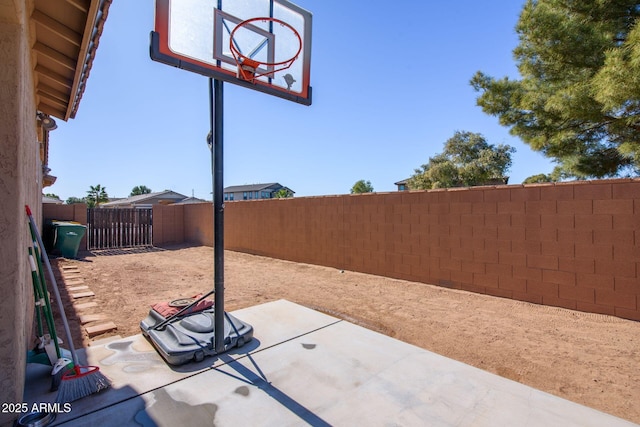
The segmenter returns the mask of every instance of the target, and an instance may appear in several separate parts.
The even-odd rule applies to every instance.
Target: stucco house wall
[[[31,205],[38,222],[40,218],[41,180],[41,169],[39,165],[39,144],[35,119],[36,115],[34,99],[33,73],[30,54],[29,10],[24,1],[0,0],[0,57],[2,61],[0,68],[0,292],[3,296],[0,301],[0,402],[22,402],[26,354],[33,327],[34,304],[27,248],[30,242],[27,219],[25,213],[25,203]],[[0,425],[11,425],[16,414],[0,413]]]

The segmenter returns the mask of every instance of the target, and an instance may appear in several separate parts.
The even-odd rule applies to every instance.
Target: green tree
[[[86,198],[69,197],[65,202],[65,203],[69,205],[71,204],[82,203],[86,203]]]
[[[130,194],[129,197],[151,193],[152,191],[151,189],[143,185],[139,186],[136,186],[132,189]]]
[[[412,189],[428,189],[483,185],[491,183],[506,183],[507,179],[506,174],[512,163],[511,154],[516,151],[512,146],[502,144],[497,146],[489,144],[481,134],[457,131],[452,138],[446,141],[443,152],[430,158],[428,163],[421,166],[409,180],[407,185]]]
[[[287,188],[285,187],[284,187],[273,193],[273,198],[288,198],[293,197],[293,192]]]
[[[95,186],[90,186],[90,190],[87,191],[86,201],[89,208],[98,207],[100,203],[108,202],[108,195],[106,191],[106,187],[103,187],[99,184]]]
[[[551,174],[537,174],[527,177],[523,182],[523,184],[544,183],[551,182],[555,181],[554,180]]]
[[[516,27],[520,42],[513,52],[522,80],[496,79],[477,71],[470,84],[480,93],[476,103],[487,113],[498,117],[501,124],[510,128],[511,133],[519,137],[534,150],[542,152],[559,164],[554,172],[557,176],[581,178],[614,176],[626,173],[637,173],[640,162],[640,6],[637,0],[602,1],[598,0],[564,1],[556,0],[527,0]]]
[[[350,191],[351,194],[355,194],[368,193],[375,191],[370,181],[360,180],[359,179],[352,187]]]
[[[60,197],[57,195],[53,193],[45,193],[47,194],[43,194],[47,197],[48,197],[60,200]]]

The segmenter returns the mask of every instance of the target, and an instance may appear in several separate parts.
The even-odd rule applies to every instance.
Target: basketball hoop
[[[230,49],[238,67],[238,77],[246,81],[254,82],[258,78],[262,76],[272,76],[277,72],[290,68],[297,59],[301,52],[302,48],[302,40],[297,30],[287,23],[279,19],[271,17],[258,17],[239,22],[230,34]],[[273,22],[289,29],[297,40],[298,48],[294,55],[290,58],[283,61],[269,62],[256,60],[241,53],[235,42],[234,36],[237,30],[243,27],[248,27],[250,23],[259,22]]]

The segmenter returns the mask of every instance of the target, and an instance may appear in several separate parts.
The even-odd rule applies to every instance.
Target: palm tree
[[[273,193],[273,198],[288,198],[293,197],[293,192],[285,187],[284,187]]]
[[[88,196],[87,197],[87,203],[88,207],[92,208],[94,207],[98,207],[100,203],[107,202],[108,200],[108,195],[106,192],[106,187],[103,187],[99,184],[95,186],[90,186],[90,190],[87,191]]]

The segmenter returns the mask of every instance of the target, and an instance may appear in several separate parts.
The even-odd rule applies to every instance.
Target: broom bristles
[[[63,376],[59,387],[56,402],[61,403],[66,403],[71,402],[101,391],[111,386],[109,379],[102,374],[96,366],[76,366]]]
[[[52,378],[51,387],[51,391],[56,391],[58,390],[63,377],[65,375],[71,370],[73,370],[74,364],[70,359],[64,358],[60,358],[56,364],[55,364],[51,374]]]

